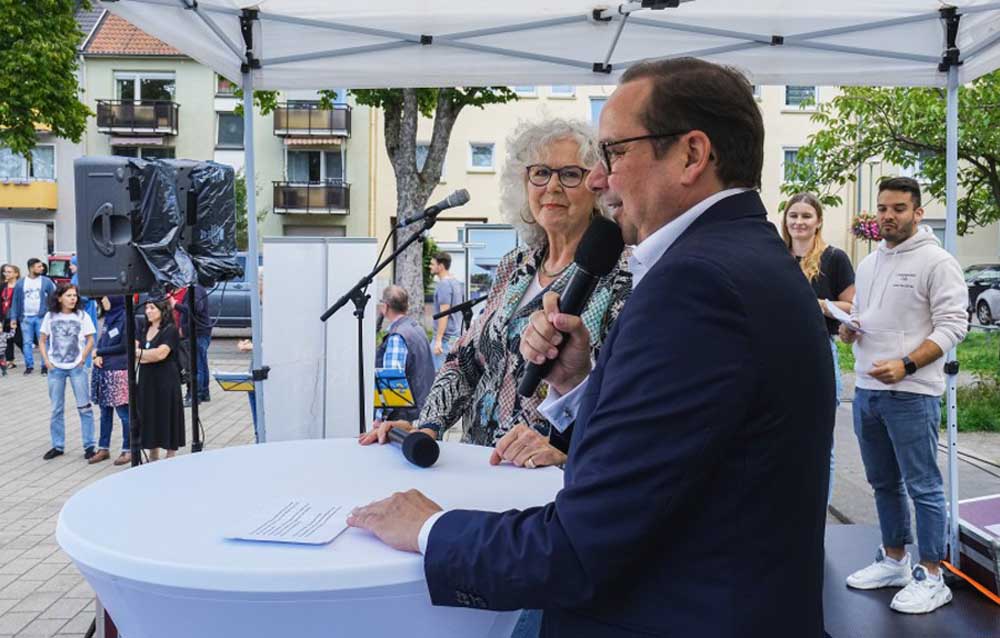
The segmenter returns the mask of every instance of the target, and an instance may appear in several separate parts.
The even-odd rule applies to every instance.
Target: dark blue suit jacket
[[[724,637],[823,636],[822,607],[823,538],[835,396],[830,344],[814,293],[772,225],[756,191],[724,198],[700,216],[659,260],[633,292],[606,341],[586,389],[566,465],[564,488],[548,506],[503,514],[449,511],[433,526],[425,558],[426,577],[433,604],[497,609],[544,608],[543,636],[612,638],[630,636]]]

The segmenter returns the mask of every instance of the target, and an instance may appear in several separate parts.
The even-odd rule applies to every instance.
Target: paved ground
[[[93,617],[93,593],[66,556],[58,547],[53,536],[58,514],[65,501],[76,491],[98,479],[120,470],[107,462],[92,467],[83,462],[78,419],[72,411],[67,418],[67,454],[47,463],[40,458],[49,447],[48,422],[49,408],[45,379],[36,374],[25,378],[18,367],[6,378],[0,378],[0,463],[0,638],[19,637],[83,636]],[[873,499],[865,480],[851,424],[849,401],[840,407],[835,434],[837,465],[833,502],[835,513],[856,523],[876,523]],[[202,406],[201,413],[208,449],[251,443],[253,436],[247,403],[243,393],[223,393],[213,386],[211,403]],[[215,338],[210,352],[210,368],[239,372],[247,368],[248,356],[235,351],[236,338]],[[1000,492],[1000,480],[962,462],[960,469],[961,498]],[[1000,463],[1000,435],[962,435],[960,449]],[[114,451],[120,446],[120,431],[117,419],[112,444]],[[828,522],[836,525],[837,519],[830,515]],[[228,337],[240,334],[226,331]]]

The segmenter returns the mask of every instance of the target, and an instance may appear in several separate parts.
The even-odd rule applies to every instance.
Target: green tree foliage
[[[248,207],[247,192],[247,185],[244,172],[241,170],[235,175],[234,186],[234,192],[236,208],[236,241],[238,250],[246,251],[249,245],[248,218],[247,211]],[[261,208],[257,214],[257,219],[258,223],[262,223],[266,217],[268,212],[267,208]],[[258,197],[260,194],[259,181],[256,191]]]
[[[11,148],[14,152],[28,157],[36,142],[36,125],[46,127],[54,135],[79,142],[84,131],[89,110],[79,101],[76,72],[78,67],[77,48],[83,36],[74,19],[76,9],[90,9],[88,0],[0,0],[0,145]]]
[[[422,257],[423,271],[423,289],[425,298],[434,294],[434,277],[430,270],[430,261],[439,251],[436,243],[432,238],[428,236],[423,241]]]
[[[819,106],[812,119],[824,128],[809,138],[809,144],[799,149],[796,164],[788,168],[790,175],[781,189],[786,196],[803,190],[819,193],[825,205],[840,205],[842,186],[857,179],[857,165],[875,157],[897,166],[912,167],[919,163],[926,192],[944,202],[946,189],[945,125],[946,92],[937,88],[892,88],[846,87],[835,99]],[[1000,71],[996,71],[960,88],[959,96],[958,232],[963,235],[967,230],[1000,220]]]

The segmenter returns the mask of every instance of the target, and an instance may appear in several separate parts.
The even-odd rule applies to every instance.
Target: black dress
[[[140,362],[137,380],[137,407],[141,431],[141,447],[145,449],[161,448],[175,450],[185,446],[185,428],[179,369],[177,361],[178,333],[173,324],[161,328],[152,340],[146,340],[146,331],[140,332],[140,341],[143,349],[154,349],[162,345],[170,346],[170,355],[162,361],[154,363]]]

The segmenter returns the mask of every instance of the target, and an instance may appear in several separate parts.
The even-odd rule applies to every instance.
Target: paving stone
[[[20,600],[37,589],[42,583],[38,581],[20,580],[16,580],[0,591],[0,599],[16,599]]]
[[[49,638],[57,633],[66,623],[66,619],[36,619],[15,635],[15,638]]]
[[[79,575],[67,574],[59,574],[42,584],[36,591],[56,591],[64,594],[70,591],[84,581],[83,577]]]
[[[12,612],[42,612],[62,597],[58,592],[39,592],[35,591],[28,595],[12,608]]]
[[[22,612],[20,613],[7,613],[0,616],[0,635],[12,635],[21,630],[34,620],[38,614],[33,612]]]
[[[79,613],[59,630],[59,635],[70,635],[78,637],[82,637],[89,628],[94,618],[94,612],[92,608],[87,608]]]
[[[46,581],[60,573],[64,566],[59,564],[52,564],[40,563],[20,576],[26,580],[35,580]]]
[[[88,608],[93,604],[92,600],[80,598],[61,598],[48,607],[42,614],[42,618],[59,619],[59,618],[68,620],[73,618],[82,611]]]

